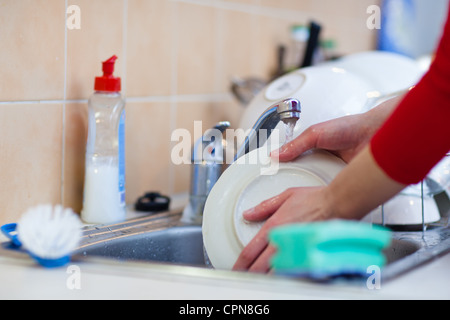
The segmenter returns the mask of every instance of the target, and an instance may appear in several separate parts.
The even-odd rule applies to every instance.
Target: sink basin
[[[117,260],[128,261],[151,261],[164,263],[205,267],[201,226],[197,225],[187,225],[180,223],[181,213],[166,212],[164,213],[112,225],[91,227],[85,230],[84,234],[80,247],[76,250],[75,255],[112,258]]]
[[[207,268],[208,264],[204,257],[204,250],[202,238],[201,226],[193,225],[184,225],[180,223],[181,213],[169,212],[133,220],[118,224],[85,229],[81,246],[76,252],[77,256],[96,257],[101,257],[129,261],[147,261],[161,263],[193,266]],[[383,269],[382,277],[384,281],[391,279],[440,256],[450,251],[450,227],[439,227],[425,232],[393,232],[393,239],[390,247],[385,250],[385,255],[387,259],[387,264]]]
[[[203,251],[203,246],[201,226],[176,226],[161,230],[157,230],[146,233],[138,233],[97,242],[83,246],[76,252],[85,256],[98,256],[118,259],[128,261],[155,261],[174,264],[178,264],[196,266],[205,266],[205,261]]]
[[[126,221],[121,223],[88,227],[83,230],[83,236],[80,246],[75,250],[73,258],[82,259],[91,257],[117,260],[122,261],[135,261],[166,265],[191,266],[200,270],[212,267],[205,258],[201,226],[180,223],[181,211],[171,211]],[[391,245],[384,252],[388,262],[382,269],[381,277],[384,282],[389,281],[450,252],[450,227],[446,224],[432,226],[426,231],[393,231]],[[9,242],[3,242],[0,247],[0,255],[17,255],[14,251],[26,255],[22,250],[12,247]],[[218,277],[225,276],[223,272],[217,272]]]

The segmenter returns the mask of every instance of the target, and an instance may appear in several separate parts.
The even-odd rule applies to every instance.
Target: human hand
[[[308,128],[294,140],[286,144],[279,149],[272,152],[271,156],[276,157],[282,162],[291,161],[310,149],[324,149],[329,151],[348,163],[368,144],[372,137],[403,98],[403,95],[386,101],[368,112],[334,119],[313,125]]]
[[[293,160],[305,152],[312,149],[322,149],[327,150],[339,157],[347,163],[369,142],[372,135],[371,127],[366,125],[362,115],[352,115],[328,121],[313,125],[308,128],[294,140],[285,144],[278,150],[273,151],[271,154],[272,157],[278,157],[280,162],[285,162]]]
[[[333,186],[289,189],[276,197],[266,200],[254,208],[243,213],[244,219],[253,222],[267,220],[257,234],[243,250],[234,265],[233,270],[245,270],[261,272],[268,272],[270,268],[270,257],[275,253],[275,249],[268,243],[268,234],[272,228],[284,224],[325,220],[335,218],[356,218],[360,214],[369,210],[371,200],[376,202],[373,194],[370,195],[371,199],[364,198],[371,193],[366,191],[365,185],[360,185],[358,179],[351,181],[352,177],[359,176],[363,171],[366,175],[367,184],[378,183],[384,186],[389,182],[382,180],[383,176],[379,170],[367,170],[376,167],[375,161],[367,161],[369,152],[366,146],[372,137],[403,98],[402,95],[381,104],[368,112],[361,114],[348,116],[313,125],[294,140],[272,153],[272,157],[278,157],[281,162],[293,160],[309,149],[318,148],[328,150],[349,163],[358,154],[363,154],[357,164],[354,163],[353,168],[348,168],[345,174],[340,174],[340,181],[334,181]],[[379,188],[392,195],[403,187],[396,184],[393,188]],[[374,171],[373,179],[369,179],[369,174]],[[346,183],[346,188],[341,187]],[[365,148],[365,152],[360,152]],[[383,194],[379,198],[383,199]]]
[[[300,188],[292,188],[287,190],[276,197],[266,200],[256,207],[244,212],[243,216],[247,221],[255,222],[267,220],[257,234],[243,250],[235,264],[232,270],[241,271],[247,270],[249,271],[265,273],[270,270],[270,259],[275,252],[275,248],[268,243],[268,234],[272,228],[282,225],[292,223],[326,220],[332,218],[334,214],[332,210],[333,207],[331,202],[332,198],[328,196],[327,187],[302,187]]]
[[[244,219],[251,222],[266,221],[260,230],[248,245],[244,248],[234,266],[233,270],[245,270],[265,273],[270,270],[270,259],[276,250],[268,242],[268,234],[272,228],[284,224],[325,220],[332,217],[332,206],[327,203],[330,198],[325,196],[327,187],[312,187],[310,188],[292,188],[273,198],[266,200],[259,205],[243,213]],[[348,162],[368,143],[373,133],[373,126],[369,125],[372,119],[365,114],[361,114],[339,118],[311,126],[294,140],[286,144],[280,149],[272,152],[271,157],[278,157],[280,162],[293,160],[303,153],[314,148],[326,149]]]
[[[406,187],[406,186],[390,178],[378,165],[371,154],[370,147],[365,147],[348,166],[343,169],[329,185],[322,187],[310,187],[292,188],[275,197],[265,201],[244,213],[244,218],[250,221],[260,221],[267,219],[263,226],[257,234],[243,250],[234,265],[234,270],[245,270],[261,272],[268,272],[270,268],[270,258],[276,250],[268,244],[268,234],[272,228],[285,224],[335,219],[360,219],[381,204],[386,202]]]

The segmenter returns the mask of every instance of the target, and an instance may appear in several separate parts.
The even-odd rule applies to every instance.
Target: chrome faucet
[[[219,178],[223,171],[225,144],[223,137],[224,131],[231,126],[229,122],[224,121],[218,123],[211,129],[207,130],[203,136],[196,141],[192,149],[191,179],[190,186],[189,202],[183,212],[182,221],[188,223],[201,224],[203,216],[204,206],[208,195],[212,188]]]
[[[198,224],[202,222],[204,206],[209,193],[222,174],[225,162],[226,142],[223,138],[223,134],[230,126],[230,122],[219,122],[214,128],[210,129],[200,138],[196,142],[192,151],[191,180],[190,188],[189,203],[184,210],[182,220],[184,222]],[[278,124],[281,121],[287,124],[294,124],[299,120],[301,111],[301,105],[298,100],[290,98],[278,102],[269,107],[259,118],[256,122],[240,148],[236,153],[234,157],[234,161],[240,157],[257,148],[262,147]],[[263,139],[259,133],[262,130],[266,130],[266,134]]]
[[[277,102],[266,109],[256,122],[240,148],[237,152],[234,158],[235,161],[242,156],[253,150],[262,146],[270,136],[280,121],[284,122],[286,124],[294,124],[300,119],[301,105],[298,99],[290,98]],[[261,130],[266,130],[267,134],[262,138],[260,134]]]

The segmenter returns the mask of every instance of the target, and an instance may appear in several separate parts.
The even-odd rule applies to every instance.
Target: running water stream
[[[291,121],[287,121],[289,122],[285,123],[285,144],[291,142],[294,138],[294,129],[297,121],[295,120]]]

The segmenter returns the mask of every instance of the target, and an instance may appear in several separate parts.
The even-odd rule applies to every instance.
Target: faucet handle
[[[207,150],[206,155],[204,155],[205,160],[216,162],[223,163],[225,145],[223,137],[223,133],[230,127],[230,122],[226,121],[221,121],[216,124],[212,129],[207,130],[202,138],[203,144],[203,154]]]
[[[194,163],[196,163],[204,161],[208,161],[212,162],[216,161],[223,162],[223,153],[224,145],[222,137],[226,129],[230,127],[230,122],[226,121],[222,121],[217,123],[214,127],[207,130],[202,137],[197,140],[194,146],[192,155],[192,159]]]
[[[230,122],[226,121],[220,121],[222,122],[218,122],[214,127],[214,129],[216,129],[220,131],[222,133],[231,126]]]
[[[221,175],[223,170],[224,150],[224,144],[222,134],[231,124],[225,121],[217,123],[213,128],[207,130],[202,137],[195,142],[192,153],[191,179],[190,190],[190,197],[188,206],[184,209],[182,221],[187,222],[193,222],[201,224],[204,206],[210,191]]]

